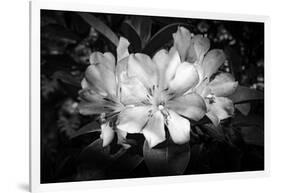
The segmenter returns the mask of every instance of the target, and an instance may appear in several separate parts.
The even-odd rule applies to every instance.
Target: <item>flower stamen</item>
[[[209,100],[209,104],[211,104],[215,103],[215,95],[212,93],[208,95],[204,98]]]

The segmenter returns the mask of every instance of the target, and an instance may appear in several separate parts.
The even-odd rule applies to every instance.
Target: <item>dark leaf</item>
[[[142,47],[142,43],[140,38],[136,31],[127,23],[123,23],[120,28],[122,35],[126,38],[127,38],[130,43],[129,50],[130,52],[135,53],[140,52]]]
[[[249,113],[251,109],[251,104],[249,103],[243,103],[239,104],[236,104],[235,107],[236,108],[245,116],[247,116]]]
[[[100,131],[100,125],[95,121],[93,121],[89,123],[84,126],[75,132],[71,134],[70,138],[74,138],[79,136],[82,135],[93,132]]]
[[[78,13],[87,23],[104,36],[109,40],[116,46],[118,45],[119,41],[119,39],[115,33],[105,24],[100,20],[94,16],[88,13],[80,13],[82,12]]]
[[[118,176],[117,177],[121,175],[121,176],[130,174],[143,160],[143,159],[144,158],[139,155],[135,154],[131,154],[127,152],[128,153],[123,154],[121,157],[116,160],[108,170],[110,173],[112,177]]]
[[[183,23],[175,23],[166,26],[159,30],[151,39],[148,44],[144,47],[143,52],[144,53],[149,55],[152,56],[154,55],[156,51],[163,47],[163,46],[173,39],[172,34],[176,32],[179,26],[190,28],[190,25]]]
[[[235,92],[235,93],[228,97],[229,98],[236,104],[248,102],[255,100],[263,100],[264,98],[264,93],[260,91],[243,86],[238,86]]]
[[[235,116],[233,120],[233,126],[240,129],[240,132],[242,136],[244,141],[248,144],[251,144],[260,146],[264,146],[264,117],[261,115],[251,114],[247,116],[239,115],[239,114]]]
[[[190,149],[189,144],[179,145],[173,144],[175,143],[168,142],[164,144],[164,147],[160,147],[149,148],[147,141],[146,140],[143,147],[144,159],[146,164],[150,172],[153,176],[174,175],[178,175],[183,174],[189,162],[190,158]]]
[[[80,82],[81,82],[78,78],[72,75],[71,74],[64,71],[58,71],[53,74],[53,79],[62,81],[64,83],[70,85],[79,89],[80,88],[81,88]]]
[[[251,114],[247,116],[242,115],[237,113],[236,115],[235,113],[235,117],[232,120],[232,124],[236,126],[236,127],[245,126],[256,126],[263,127],[264,125],[264,119],[263,115],[259,114],[260,115],[256,114]]]
[[[238,76],[241,70],[242,64],[242,60],[241,55],[236,51],[237,50],[229,46],[226,46],[226,48],[224,50],[225,53],[229,64],[230,68],[231,71],[234,76],[234,77],[239,78]]]
[[[218,127],[215,126],[211,123],[206,123],[200,126],[200,127],[202,131],[215,139],[219,141],[225,141],[225,137],[223,132],[222,127],[221,125],[217,126]]]
[[[143,48],[150,39],[151,35],[152,20],[148,17],[138,16],[130,16],[124,21],[124,25],[127,25],[134,30],[134,31],[138,36],[140,38],[141,44],[141,48]],[[133,43],[132,41],[131,43]]]
[[[263,128],[256,126],[243,126],[245,127],[241,127],[241,132],[243,139],[245,142],[245,143],[254,145],[263,146],[264,146],[264,132]]]
[[[111,153],[110,148],[110,146],[103,147],[102,144],[102,139],[99,138],[85,148],[81,153],[78,159],[79,163],[79,169],[77,169],[81,172],[78,172],[77,179],[83,179],[84,176],[87,179],[102,179],[106,177],[106,174],[109,167],[119,158],[127,151],[125,149],[121,148],[116,152],[115,153]]]
[[[55,24],[50,24],[41,28],[42,32],[42,37],[47,38],[58,41],[61,41],[66,43],[73,44],[78,43],[76,42],[80,40],[80,37],[78,36],[70,30],[63,27],[63,26]]]
[[[84,161],[87,162],[99,165],[99,164],[103,165],[107,163],[107,162],[111,162],[117,159],[125,153],[126,151],[125,149],[121,148],[115,153],[113,154],[111,154],[110,150],[110,146],[102,147],[103,140],[99,138],[85,148],[81,153],[79,157],[79,159]]]

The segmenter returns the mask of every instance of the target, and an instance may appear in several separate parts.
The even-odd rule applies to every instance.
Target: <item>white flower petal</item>
[[[117,47],[117,61],[119,61],[129,56],[128,48],[130,44],[126,38],[122,37],[120,37],[118,46]]]
[[[102,103],[88,102],[83,101],[78,104],[78,106],[79,112],[84,115],[91,115],[95,114],[108,113],[114,110],[113,106],[107,105],[107,103],[105,102]]]
[[[169,110],[169,115],[167,118],[166,123],[171,137],[175,144],[182,144],[187,143],[190,139],[190,121],[182,117],[173,111],[171,110]]]
[[[135,77],[131,77],[133,78],[126,78],[128,79],[123,78],[123,79],[120,83],[120,99],[122,103],[126,105],[135,104],[139,104],[146,100],[147,100],[147,96],[148,94],[147,90],[143,84]]]
[[[224,63],[226,59],[225,55],[223,51],[218,49],[214,49],[210,51],[209,51],[205,57],[204,57],[202,65],[202,68],[204,72],[204,79],[205,77],[209,79],[213,74],[217,72],[220,66]]]
[[[153,62],[150,57],[144,54],[136,53],[138,54],[132,54],[129,56],[128,67],[128,75],[130,78],[133,77],[137,77],[143,84],[146,88],[152,88],[153,85],[156,85],[157,81],[157,71],[156,66]]]
[[[90,56],[90,60],[91,64],[87,69],[85,73],[85,77],[89,86],[94,90],[102,95],[109,94],[113,96],[116,95],[116,85],[115,68],[115,64],[114,57],[112,54],[108,53],[103,54],[99,52],[95,52]]]
[[[206,107],[204,99],[199,95],[195,93],[191,93],[183,96],[177,97],[167,102],[167,108],[172,110],[186,117],[196,121],[200,120],[205,115],[206,111]]]
[[[116,71],[115,70],[117,85],[117,96],[120,96],[121,83],[123,79],[127,79],[128,77],[128,61],[129,57],[126,57],[121,60],[117,62]]]
[[[166,86],[166,71],[170,60],[169,53],[167,50],[163,49],[159,51],[154,55],[152,61],[156,64],[158,73],[158,83],[159,87],[162,91]]]
[[[148,122],[142,131],[142,132],[146,139],[150,148],[151,148],[164,141],[165,139],[164,120],[163,116],[160,111],[158,111],[153,114],[153,115],[149,120]]]
[[[218,117],[219,121],[230,117],[233,116],[234,112],[234,106],[233,102],[229,99],[224,97],[214,97],[213,101],[211,102],[206,99],[207,111]]]
[[[128,66],[128,57],[127,57],[118,62],[116,70],[116,74],[118,82],[118,96],[120,96],[120,99],[123,104],[127,105],[132,104],[136,104],[140,103],[145,100],[146,100],[147,96],[147,89],[140,80],[136,77],[129,77],[127,72]]]
[[[195,67],[192,64],[185,62],[178,65],[174,78],[169,82],[169,91],[173,91],[172,92],[181,94],[196,86],[199,80],[199,76]]]
[[[117,144],[124,146],[122,147],[126,149],[127,149],[131,147],[131,145],[127,143],[126,136],[127,136],[127,132],[117,129],[116,131],[117,135]]]
[[[208,84],[208,86],[213,94],[215,94],[215,96],[222,96],[220,97],[228,96],[234,93],[238,86],[238,82],[235,82],[235,80],[233,76],[229,73],[221,73],[217,75],[216,75],[214,79]]]
[[[162,90],[166,89],[168,85],[167,85],[169,81],[173,78],[176,72],[176,70],[179,64],[181,63],[179,54],[175,47],[172,47],[169,51],[169,53],[167,50],[163,49],[159,51],[155,54],[153,58],[153,62],[156,64],[158,73],[158,83],[160,90]]]
[[[114,72],[115,70],[115,58],[112,53],[108,52],[106,52],[103,54],[100,52],[93,52],[90,56],[90,64],[94,65],[101,64],[102,64],[112,71]]]
[[[101,95],[97,93],[90,89],[85,88],[85,89],[80,90],[79,92],[79,96],[82,100],[83,101],[98,103],[100,103],[104,102],[104,97]]]
[[[85,78],[83,78],[81,82],[81,85],[82,89],[90,89],[90,86]]]
[[[216,114],[215,114],[211,111],[207,113],[206,112],[206,116],[210,119],[213,124],[213,125],[217,127],[219,125],[220,121]]]
[[[169,51],[169,59],[167,65],[166,71],[165,73],[166,81],[170,81],[175,75],[177,69],[179,65],[180,64],[181,64],[180,56],[178,52],[175,48],[176,47],[172,47]]]
[[[78,104],[78,108],[80,113],[86,115],[98,114],[103,113],[107,113],[116,110],[118,106],[116,104],[114,101],[114,98],[110,99],[113,101],[112,102],[105,100],[104,96],[102,96],[92,90],[86,88],[80,91],[79,92],[79,97],[81,98],[81,102]]]
[[[204,37],[201,35],[197,35],[195,36],[194,36],[192,40],[193,40],[193,44],[194,48],[197,58],[197,62],[200,63],[201,63],[205,54],[206,54],[210,47],[210,42],[208,38]]]
[[[103,147],[104,147],[110,144],[112,141],[114,137],[114,132],[112,128],[112,126],[111,128],[109,122],[107,122],[101,125],[101,138],[103,141]]]
[[[178,50],[180,57],[181,61],[184,62],[186,60],[189,50],[191,43],[191,34],[189,30],[183,27],[178,27],[178,28],[177,32],[173,34],[174,44],[175,48]]]
[[[125,131],[129,133],[140,133],[147,122],[148,120],[149,111],[151,110],[151,106],[139,106],[135,107],[128,107],[119,113],[117,124],[117,128],[123,131]]]
[[[211,90],[210,89],[208,86],[209,82],[206,78],[205,80],[201,81],[201,83],[196,86],[194,90],[194,92],[195,92],[200,95],[200,96],[204,98],[208,95],[211,94]]]

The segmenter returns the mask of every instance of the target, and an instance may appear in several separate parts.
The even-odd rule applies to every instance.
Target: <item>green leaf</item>
[[[93,132],[101,131],[100,125],[95,121],[93,121],[85,125],[81,128],[78,130],[74,132],[70,135],[70,138],[74,138],[79,136],[82,135]]]
[[[177,175],[183,174],[190,160],[190,148],[189,144],[178,145],[170,142],[166,142],[163,147],[161,147],[157,148],[157,147],[150,149],[147,141],[146,140],[143,147],[144,159],[146,164],[151,174],[151,175],[156,176]]]
[[[88,13],[84,13],[80,12],[82,13],[78,13],[87,23],[104,36],[109,40],[116,46],[118,45],[119,41],[119,39],[115,33],[105,24],[99,19],[92,15]]]
[[[188,27],[186,28],[191,28],[191,26],[187,24],[183,23],[175,23],[168,25],[159,30],[151,39],[145,47],[144,46],[143,53],[144,53],[148,55],[153,56],[157,50],[158,50],[163,47],[163,45],[167,44],[168,43],[173,39],[172,34],[176,32],[179,26]]]
[[[229,98],[234,102],[234,104],[244,103],[249,102],[255,100],[263,100],[264,98],[264,93],[260,91],[243,86],[238,86],[235,92],[235,93],[228,97]]]

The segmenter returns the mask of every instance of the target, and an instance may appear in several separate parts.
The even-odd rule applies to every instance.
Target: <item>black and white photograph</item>
[[[265,57],[265,24],[261,22],[250,22],[234,20],[205,19],[181,17],[88,12],[40,9],[40,69],[40,129],[40,184],[68,182],[163,177],[174,176],[216,174],[265,170],[265,129],[264,125]]]

